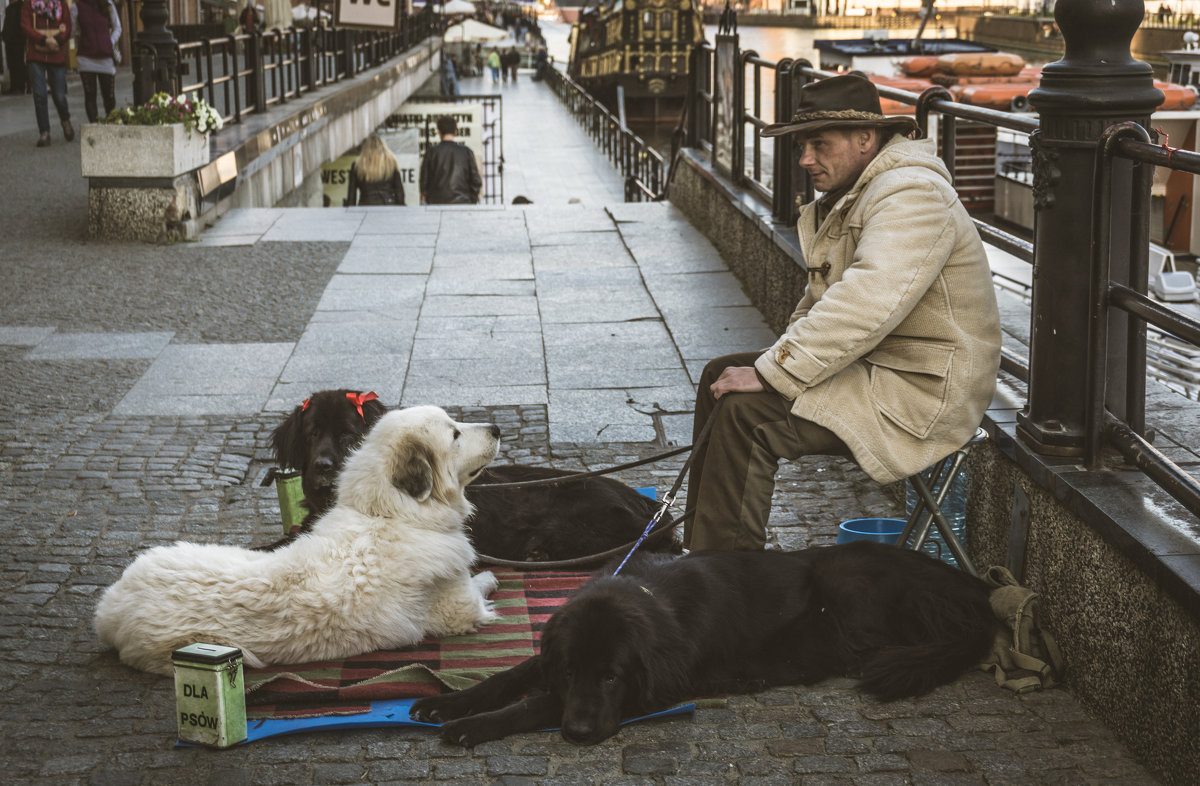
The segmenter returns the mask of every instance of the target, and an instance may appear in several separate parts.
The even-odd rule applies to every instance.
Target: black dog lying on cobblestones
[[[621,719],[641,716],[699,696],[757,691],[772,685],[815,683],[830,676],[858,675],[861,689],[883,701],[923,694],[979,663],[991,648],[996,625],[985,582],[919,553],[869,541],[793,552],[696,552],[676,560],[653,555],[634,558],[619,576],[598,576],[582,587],[546,624],[540,654],[469,689],[416,701],[412,716],[428,722],[443,722],[442,739],[469,746],[515,733],[561,726],[564,739],[589,745],[600,742],[617,732]]]
[[[468,524],[476,551],[505,560],[542,562],[572,559],[604,552],[629,543],[639,537],[658,507],[656,503],[615,479],[595,477],[560,485],[507,489],[482,489],[475,486],[570,476],[572,472],[542,467],[511,465],[490,467],[467,489],[467,497],[475,506],[475,512]],[[314,521],[334,504],[336,478],[346,458],[387,409],[374,394],[345,389],[320,391],[295,408],[272,433],[272,444],[278,465],[301,470],[307,513],[299,531],[309,531]],[[675,545],[669,526],[642,545],[652,551],[673,550]],[[287,537],[269,548],[277,548],[289,542]],[[667,525],[672,520],[669,513],[662,518]]]

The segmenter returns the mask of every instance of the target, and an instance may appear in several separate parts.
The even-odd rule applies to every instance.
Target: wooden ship
[[[685,97],[691,49],[704,38],[702,7],[694,0],[601,0],[582,10],[571,29],[568,74],[590,93],[620,116],[639,122],[676,122]]]

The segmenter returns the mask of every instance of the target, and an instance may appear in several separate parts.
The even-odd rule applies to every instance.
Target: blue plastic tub
[[[886,543],[895,544],[904,528],[906,522],[902,519],[880,518],[865,518],[846,521],[840,524],[838,537],[836,543],[841,544],[859,540],[868,540]]]

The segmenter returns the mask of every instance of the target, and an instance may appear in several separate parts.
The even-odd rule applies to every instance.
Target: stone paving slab
[[[148,416],[161,415],[252,414],[260,412],[293,349],[293,344],[268,344],[208,345],[168,345],[157,357],[143,376],[114,409],[114,414]]]
[[[364,220],[364,214],[335,208],[323,209],[301,208],[287,208],[263,235],[260,242],[284,241],[291,242],[318,241],[352,241]]]
[[[25,346],[32,347],[36,346],[55,333],[55,327],[16,327],[0,326],[0,345],[13,346]]]
[[[351,244],[338,269],[339,273],[348,274],[388,275],[409,274],[427,275],[432,267],[434,252],[432,242],[428,247],[412,246],[406,245],[402,247],[360,246],[355,244],[364,238],[360,234]],[[390,236],[370,236],[374,237],[392,237]]]
[[[45,337],[26,355],[29,360],[48,360],[151,359],[157,357],[171,340],[173,332],[148,332],[144,333],[54,333]]]

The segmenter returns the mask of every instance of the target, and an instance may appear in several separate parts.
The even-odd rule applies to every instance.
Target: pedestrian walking
[[[421,163],[419,182],[422,199],[427,204],[474,204],[478,202],[482,181],[474,153],[464,145],[455,141],[457,123],[452,116],[440,116],[437,121],[437,128],[441,141],[436,145],[429,147]]]
[[[110,0],[76,0],[71,7],[71,18],[77,41],[77,65],[81,78],[84,94],[85,110],[88,121],[94,123],[98,121],[97,100],[97,87],[102,100],[106,117],[116,106],[115,89],[116,66],[120,61],[120,52],[117,46],[122,30],[118,13]]]
[[[27,0],[9,0],[4,14],[2,35],[6,56],[6,62],[9,74],[9,86],[6,92],[11,95],[23,95],[30,91],[24,56],[25,38],[21,25],[21,16],[23,4]]]
[[[548,65],[548,56],[545,47],[539,47],[535,56],[533,81],[540,81],[544,79],[546,74],[546,69]]]
[[[500,82],[500,74],[501,60],[497,50],[494,48],[490,50],[487,59],[487,65],[491,73],[492,83],[494,84]]]
[[[247,4],[239,17],[239,22],[245,34],[252,34],[257,30],[261,22],[261,16],[252,2]]]
[[[38,147],[50,146],[51,141],[47,94],[53,99],[66,142],[73,140],[75,133],[71,123],[66,91],[66,71],[68,42],[71,36],[71,14],[62,0],[26,0],[22,7],[21,26],[26,38],[25,57],[33,92],[35,112],[39,132]]]
[[[517,78],[517,71],[521,59],[521,55],[515,47],[510,47],[504,54],[502,58],[502,64],[506,72],[508,79],[515,83]]]
[[[359,156],[350,168],[346,206],[365,205],[405,205],[405,200],[402,177],[398,161],[380,136],[374,133],[363,142]]]
[[[439,72],[441,93],[446,96],[455,96],[459,93],[457,81],[457,76],[456,61],[454,55],[443,56]]]

